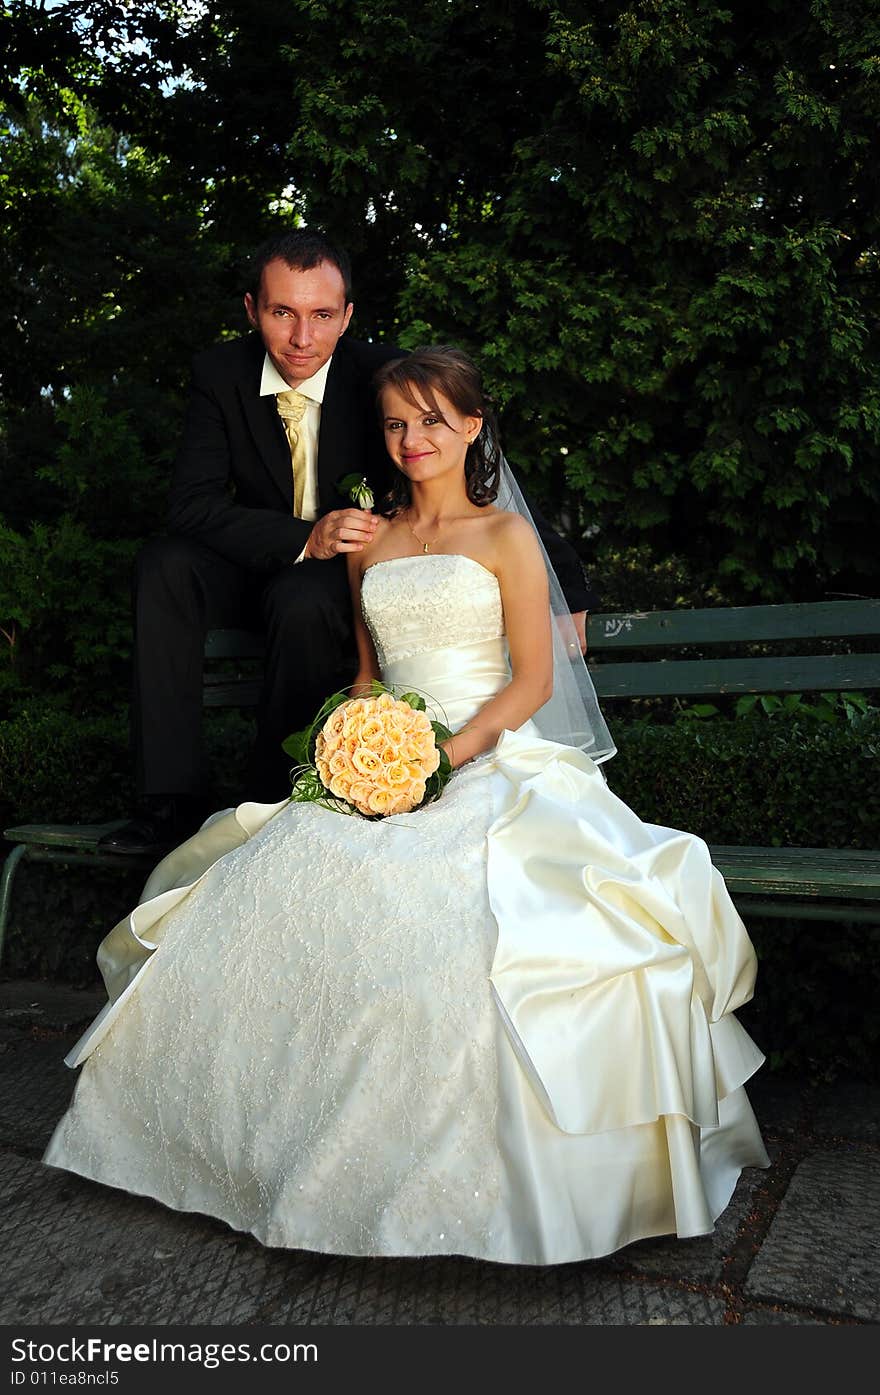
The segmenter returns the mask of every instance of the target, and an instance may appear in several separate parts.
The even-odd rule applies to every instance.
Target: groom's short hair
[[[328,262],[337,267],[343,279],[345,304],[349,303],[352,298],[350,259],[344,249],[331,241],[321,229],[299,228],[270,238],[260,245],[253,254],[248,270],[246,288],[256,305],[258,301],[264,267],[273,260],[282,260],[291,270],[310,270],[323,262]]]

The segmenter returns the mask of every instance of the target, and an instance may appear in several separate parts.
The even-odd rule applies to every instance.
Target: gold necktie
[[[305,432],[299,429],[310,399],[295,390],[276,393],[276,405],[290,446],[293,476],[294,494],[293,516],[302,517],[303,502],[307,462],[306,457]]]

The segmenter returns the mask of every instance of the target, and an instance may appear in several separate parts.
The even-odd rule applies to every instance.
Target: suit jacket
[[[293,484],[289,445],[272,395],[259,396],[265,349],[258,333],[241,340],[220,344],[196,356],[181,446],[176,461],[168,515],[170,531],[192,537],[243,568],[270,571],[293,561],[302,552],[312,524],[293,516]],[[379,427],[371,384],[372,375],[384,360],[401,356],[401,350],[342,338],[336,347],[327,378],[321,414],[317,463],[320,514],[352,504],[336,490],[335,481],[349,472],[366,474],[377,496],[387,488],[391,468]]]
[[[272,395],[259,396],[265,350],[260,336],[254,333],[243,339],[219,344],[196,356],[181,446],[176,459],[168,516],[170,531],[196,539],[233,562],[249,570],[270,571],[294,561],[304,547],[312,525],[293,516],[293,486],[289,445]],[[393,473],[376,414],[371,378],[380,364],[405,352],[393,346],[370,344],[344,337],[338,342],[328,373],[321,414],[317,466],[320,514],[351,504],[336,491],[335,481],[354,471],[366,475],[377,499],[388,489]],[[552,529],[529,499],[536,525],[572,611],[598,609],[598,600],[585,583],[582,565],[573,548]]]

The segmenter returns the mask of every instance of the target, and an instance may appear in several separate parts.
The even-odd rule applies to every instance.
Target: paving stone
[[[4,1292],[0,1300],[0,1324],[91,1322],[100,1324],[237,1323],[257,1320],[262,1309],[286,1290],[292,1261],[287,1251],[270,1251],[210,1217],[173,1212],[151,1200],[110,1189],[28,1159],[7,1154],[0,1158],[0,1244],[4,1258]]]
[[[645,1284],[594,1271],[588,1266],[572,1265],[540,1269],[484,1264],[464,1259],[431,1256],[420,1260],[354,1260],[336,1256],[294,1296],[285,1313],[262,1319],[287,1325],[579,1325],[722,1325],[726,1307],[721,1298],[672,1285]]]
[[[880,1320],[880,1289],[877,1282],[880,1265],[880,1155],[867,1151],[822,1150],[809,1154],[798,1167],[746,1281],[745,1295],[772,1302],[780,1300],[802,1308],[875,1322]]]
[[[812,1128],[818,1134],[880,1144],[880,1085],[853,1081],[842,1081],[832,1085],[820,1087],[816,1092],[811,1113]]]

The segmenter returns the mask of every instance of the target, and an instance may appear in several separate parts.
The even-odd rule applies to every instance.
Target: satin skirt
[[[271,1245],[358,1256],[457,1254],[510,1263],[550,1264],[601,1256],[648,1235],[707,1233],[728,1202],[742,1167],[768,1164],[743,1085],[763,1058],[733,1014],[752,994],[756,965],[751,943],[704,844],[689,834],[645,824],[612,794],[589,757],[524,731],[504,734],[494,752],[457,772],[440,801],[412,814],[372,823],[308,805],[245,805],[215,818],[155,869],[140,905],[110,933],[98,953],[110,1001],[67,1059],[83,1068],[73,1102],[54,1133],[44,1161],[180,1209],[209,1213]]]

